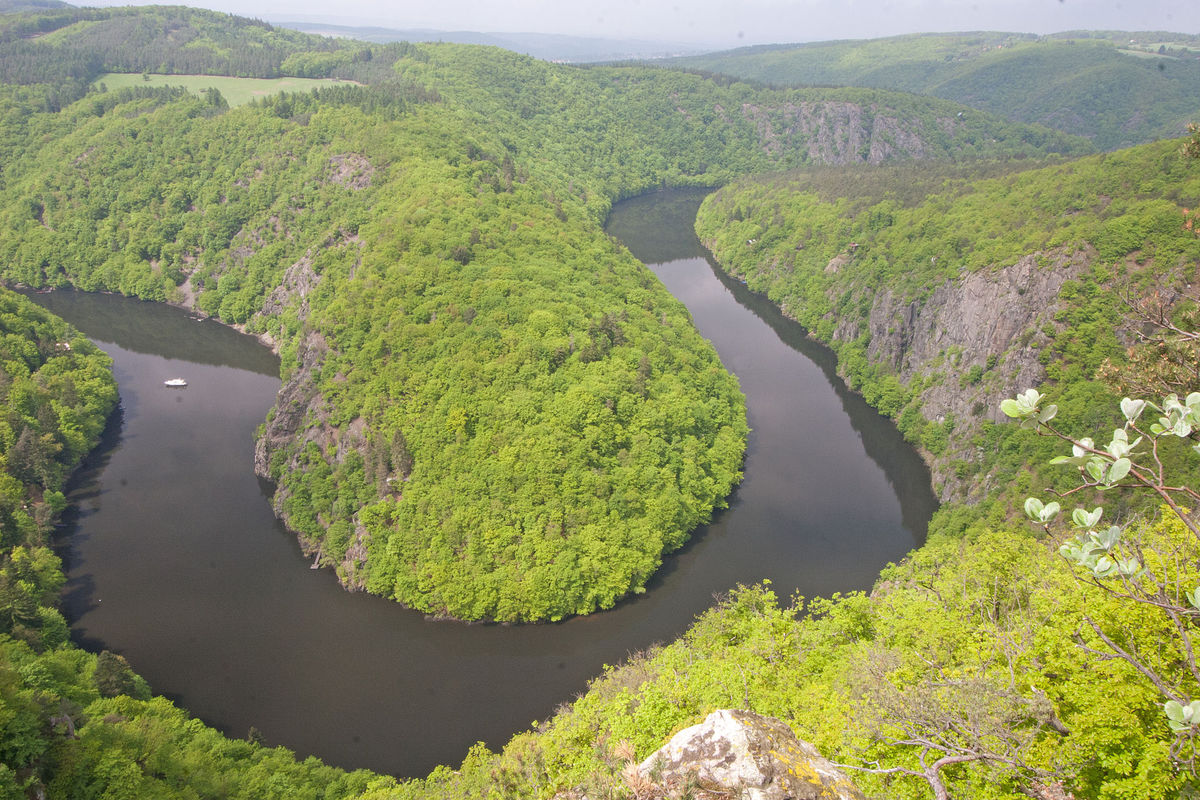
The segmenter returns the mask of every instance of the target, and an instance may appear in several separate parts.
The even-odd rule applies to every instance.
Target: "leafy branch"
[[[1200,683],[1194,638],[1200,615],[1200,587],[1184,590],[1179,549],[1164,553],[1131,536],[1119,525],[1101,525],[1104,508],[1089,509],[1078,507],[1071,512],[1070,525],[1077,533],[1060,547],[1059,553],[1070,562],[1082,579],[1114,597],[1156,609],[1168,619],[1179,646],[1178,657],[1163,662],[1158,653],[1143,653],[1131,642],[1122,644],[1088,616],[1084,618],[1105,649],[1091,649],[1077,633],[1077,644],[1101,659],[1118,659],[1130,665],[1152,683],[1165,700],[1163,709],[1170,729],[1177,735],[1171,756],[1194,771],[1195,743],[1200,734],[1200,700],[1190,700],[1187,693]],[[1119,404],[1126,423],[1113,431],[1109,444],[1100,445],[1088,437],[1073,438],[1051,425],[1057,410],[1053,404],[1043,405],[1044,395],[1031,388],[1017,397],[1002,402],[1001,411],[1041,434],[1057,437],[1071,444],[1071,456],[1058,456],[1049,463],[1073,465],[1080,470],[1080,485],[1058,495],[1063,498],[1084,490],[1109,491],[1116,489],[1150,491],[1159,498],[1199,544],[1200,524],[1184,505],[1200,501],[1200,493],[1190,486],[1170,479],[1161,455],[1161,447],[1171,439],[1192,442],[1191,450],[1200,454],[1200,444],[1193,443],[1200,428],[1200,392],[1193,392],[1181,401],[1177,394],[1166,395],[1160,404],[1126,397]],[[1023,506],[1027,516],[1047,530],[1062,511],[1060,504],[1029,497]],[[1149,410],[1154,418],[1148,425],[1143,420]]]

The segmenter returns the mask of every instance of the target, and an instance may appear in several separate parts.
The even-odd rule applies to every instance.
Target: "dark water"
[[[123,405],[73,493],[78,509],[63,541],[69,574],[65,605],[77,640],[123,653],[154,688],[233,736],[244,736],[253,725],[267,740],[348,768],[366,767],[405,776],[423,775],[438,763],[457,764],[478,739],[496,747],[584,689],[587,679],[634,651],[675,636],[722,591],[768,577],[782,596],[823,594],[869,586],[882,566],[918,544],[934,506],[927,471],[891,426],[831,378],[831,360],[765,302],[719,276],[702,256],[690,228],[701,195],[672,193],[628,201],[615,208],[609,230],[645,258],[669,261],[654,270],[689,307],[701,332],[712,340],[748,395],[751,434],[743,483],[717,518],[667,563],[645,593],[605,613],[552,625],[513,627],[431,623],[382,599],[342,592],[329,571],[311,571],[294,540],[270,514],[269,489],[252,475],[252,439],[279,386],[276,359],[252,339],[173,309],[112,296],[56,293],[35,298],[92,336],[114,359]],[[167,389],[161,381],[179,375],[190,381],[186,390]]]

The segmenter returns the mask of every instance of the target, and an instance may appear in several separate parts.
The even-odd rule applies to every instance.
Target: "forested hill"
[[[810,163],[848,163],[936,157],[1028,157],[1086,149],[1082,140],[987,117],[938,100],[867,90],[816,92],[761,90],[658,69],[558,67],[490,47],[397,46],[388,81],[275,98],[229,111],[219,98],[146,87],[89,95],[59,111],[34,112],[28,99],[37,86],[14,90],[3,132],[1,269],[9,280],[107,290],[178,302],[271,337],[282,353],[286,386],[260,445],[259,470],[279,480],[276,507],[320,563],[336,568],[343,581],[433,613],[473,619],[546,619],[603,608],[640,586],[736,483],[746,430],[737,386],[659,283],[599,228],[612,199],[664,184],[713,185],[743,172]],[[54,34],[72,47],[92,29],[79,23]]]
[[[697,230],[723,267],[763,293],[839,352],[839,371],[874,405],[897,419],[907,438],[922,446],[934,467],[936,488],[943,500],[1012,505],[1005,492],[1028,466],[1050,457],[1052,444],[1004,421],[999,402],[1027,386],[1053,386],[1063,424],[1087,424],[1099,403],[1111,408],[1124,393],[1146,385],[1115,381],[1144,321],[1124,315],[1143,296],[1161,297],[1171,307],[1185,294],[1200,260],[1200,245],[1191,216],[1200,200],[1200,175],[1173,139],[1035,170],[995,174],[995,167],[829,169],[742,178],[707,198],[697,218]],[[1050,473],[1061,489],[1069,488],[1070,475]]]
[[[80,98],[94,79],[105,72],[192,74],[269,78],[282,76],[303,77],[335,77],[358,80],[381,80],[389,76],[391,63],[408,48],[404,43],[376,45],[310,35],[247,18],[179,6],[107,8],[79,8],[64,5],[34,12],[0,14],[0,83],[43,86],[37,95],[51,111]]]
[[[706,70],[780,86],[863,86],[908,91],[955,101],[1017,121],[1039,124],[1086,137],[1105,150],[1182,135],[1187,122],[1197,113],[1197,98],[1200,94],[1200,37],[1158,32],[1076,32],[1043,37],[1005,33],[923,34],[862,41],[840,41],[756,47],[672,60],[673,65]]]
[[[1091,148],[1084,140],[1035,126],[1014,125],[994,116],[968,114],[957,104],[902,93],[873,90],[770,90],[673,71],[638,67],[566,68],[491,49],[448,46],[428,48],[429,58],[400,60],[396,69],[409,83],[436,88],[439,95],[506,133],[519,155],[534,168],[541,164],[605,197],[596,208],[603,211],[609,198],[631,195],[662,184],[713,185],[734,175],[773,167],[829,164],[882,163],[886,161],[1026,157],[1048,154],[1079,154]]]

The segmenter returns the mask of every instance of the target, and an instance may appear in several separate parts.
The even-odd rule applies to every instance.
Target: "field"
[[[217,88],[231,106],[240,106],[252,100],[284,92],[310,91],[319,87],[352,82],[330,79],[314,79],[289,77],[273,79],[247,78],[220,76],[159,74],[107,73],[102,75],[92,83],[96,86],[104,85],[109,91],[132,86],[182,86],[194,93],[212,87]]]

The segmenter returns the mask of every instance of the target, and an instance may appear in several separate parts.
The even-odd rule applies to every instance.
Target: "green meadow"
[[[246,104],[252,100],[285,92],[301,92],[338,84],[353,84],[353,81],[288,77],[269,79],[203,75],[149,74],[134,73],[105,73],[93,82],[94,87],[102,85],[109,90],[138,86],[181,86],[194,93],[210,88],[218,89],[231,107]]]

